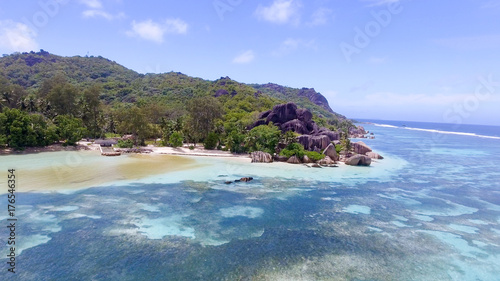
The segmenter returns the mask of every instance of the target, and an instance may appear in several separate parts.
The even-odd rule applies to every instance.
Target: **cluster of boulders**
[[[274,161],[285,162],[292,164],[313,164],[308,167],[336,167],[337,161],[343,161],[346,165],[357,166],[370,166],[373,159],[383,159],[383,157],[377,153],[373,152],[364,142],[360,141],[352,144],[353,149],[355,154],[353,155],[347,154],[342,156],[338,154],[333,143],[330,143],[322,152],[325,157],[318,161],[314,162],[305,154],[302,159],[296,156],[289,157],[278,155],[273,156],[267,152],[257,151],[250,154],[253,163],[270,163]]]
[[[306,150],[315,151],[323,151],[332,141],[340,139],[340,135],[338,132],[334,132],[326,128],[320,128],[312,119],[313,115],[308,109],[299,109],[295,103],[287,103],[285,104],[276,105],[272,110],[261,113],[258,118],[258,121],[254,123],[252,127],[269,124],[271,122],[280,128],[282,132],[290,131],[295,132],[301,135],[298,139],[298,142],[303,145]]]
[[[284,132],[291,131],[300,134],[297,140],[306,150],[319,152],[325,154],[324,158],[318,161],[312,161],[306,154],[302,159],[296,156],[288,157],[277,155],[274,156],[268,153],[260,151],[252,152],[250,156],[253,162],[264,163],[269,163],[274,161],[285,162],[293,164],[306,164],[310,167],[335,166],[338,161],[343,161],[346,165],[359,166],[367,166],[371,165],[372,159],[383,159],[383,157],[376,153],[368,146],[364,142],[360,141],[351,144],[352,151],[343,151],[338,155],[335,145],[340,144],[340,133],[332,131],[326,128],[320,128],[312,119],[313,115],[308,109],[299,109],[296,104],[291,103],[277,105],[271,110],[261,113],[258,118],[258,121],[254,123],[252,127],[272,123],[277,126]],[[349,129],[350,136],[354,138],[364,138],[369,133],[361,126]]]

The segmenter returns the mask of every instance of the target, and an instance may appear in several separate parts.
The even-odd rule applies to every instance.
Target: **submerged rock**
[[[273,162],[273,158],[271,154],[265,152],[259,151],[254,151],[256,152],[252,152],[250,156],[252,160],[251,162],[254,163],[269,163]]]
[[[367,156],[358,154],[359,155],[355,155],[347,159],[345,162],[346,165],[357,166],[370,166],[371,162],[371,158]]]
[[[253,177],[243,177],[242,179],[241,177],[239,181],[244,182],[248,182],[253,180]]]

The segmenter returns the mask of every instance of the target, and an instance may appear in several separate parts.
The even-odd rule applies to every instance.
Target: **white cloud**
[[[92,9],[101,9],[102,7],[103,6],[101,1],[99,0],[80,0],[80,4],[81,3],[87,6]]]
[[[247,50],[234,58],[232,62],[238,64],[246,64],[251,62],[255,59],[255,55],[253,51],[254,50]]]
[[[318,26],[327,24],[329,19],[331,18],[332,10],[327,8],[319,8],[312,14],[312,18],[310,22],[307,23],[308,26]]]
[[[36,35],[36,32],[32,30],[26,25],[22,23],[18,23],[11,20],[4,20],[0,22],[0,49],[5,50],[11,52],[20,52],[36,50],[38,49],[38,45],[35,39]]]
[[[82,13],[82,14],[85,18],[100,17],[101,17],[107,20],[111,20],[123,18],[125,17],[125,14],[124,13],[120,13],[115,15],[108,13],[102,10],[87,10]]]
[[[297,25],[300,21],[299,11],[300,5],[297,1],[291,0],[276,0],[269,6],[265,6],[259,5],[256,11],[255,10],[255,15],[261,20],[267,21],[278,24],[285,24],[289,23]]]
[[[282,42],[280,46],[277,50],[273,52],[273,55],[278,56],[282,56],[287,55],[297,50],[302,48],[305,49],[317,50],[318,48],[317,44],[316,44],[315,40],[309,40],[309,41],[301,39],[291,38],[289,38]]]
[[[169,33],[180,34],[186,34],[188,29],[188,24],[185,22],[179,19],[167,19],[164,26],[165,30],[165,32]]]
[[[153,42],[162,43],[163,41],[164,31],[161,25],[152,21],[151,19],[146,21],[140,22],[132,21],[132,30],[126,33],[130,36],[136,36],[146,40],[155,41]]]
[[[148,20],[140,22],[132,21],[132,29],[127,32],[127,35],[140,38],[158,43],[162,43],[164,39],[164,34],[186,34],[188,29],[188,24],[183,21],[179,19],[167,19],[162,23],[158,23],[151,20]]]

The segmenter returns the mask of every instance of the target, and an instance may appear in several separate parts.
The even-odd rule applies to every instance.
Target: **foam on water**
[[[71,219],[86,218],[97,219],[101,219],[102,217],[103,216],[89,215],[78,213],[72,213],[64,217],[66,219]]]
[[[500,137],[495,136],[481,135],[473,133],[459,132],[447,131],[431,129],[416,128],[408,127],[404,127],[404,129],[417,131],[421,131],[434,133],[445,134],[458,135],[463,136],[467,136],[483,138],[492,139],[496,139],[500,140]]]
[[[139,208],[146,211],[151,212],[160,212],[160,205],[156,205],[142,204],[138,204]]]
[[[81,207],[75,206],[62,206],[60,207],[55,207],[51,209],[52,211],[61,212],[71,212],[79,209]]]

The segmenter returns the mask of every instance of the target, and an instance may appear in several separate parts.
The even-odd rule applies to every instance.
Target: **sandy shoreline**
[[[151,145],[139,148],[152,151],[149,153],[142,153],[145,154],[160,154],[164,155],[189,156],[224,157],[249,158],[248,154],[234,154],[228,151],[212,150],[205,150],[202,146],[198,146],[191,150],[187,146],[175,148],[171,147],[159,147]],[[99,145],[81,141],[75,146],[64,146],[60,144],[56,144],[44,147],[30,147],[20,151],[12,149],[0,149],[0,155],[21,155],[41,153],[46,152],[69,151],[76,151],[87,150],[100,152]]]

